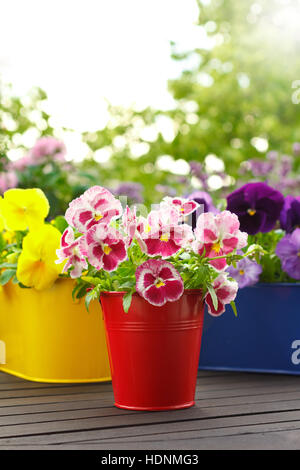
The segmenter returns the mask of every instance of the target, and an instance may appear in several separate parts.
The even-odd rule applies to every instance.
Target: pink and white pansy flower
[[[120,232],[111,227],[100,224],[92,226],[88,231],[81,239],[80,250],[87,257],[90,264],[99,270],[103,269],[106,271],[112,271],[116,269],[119,264],[127,258],[126,244]]]
[[[99,186],[93,186],[86,191],[79,197],[75,199],[70,203],[65,215],[67,222],[72,226],[76,228],[79,232],[84,233],[94,225],[99,224],[107,224],[112,220],[118,217],[122,214],[122,207],[120,201],[113,196],[107,189]]]
[[[160,208],[161,209],[151,211],[147,219],[147,222],[142,225],[142,229],[141,236],[143,245],[140,244],[141,248],[150,256],[160,256],[164,259],[174,255],[176,253],[182,248],[191,243],[194,239],[192,228],[186,224],[179,224],[180,220],[178,211],[174,208],[165,206]]]
[[[70,274],[71,278],[77,278],[81,276],[83,270],[88,269],[88,265],[86,260],[80,250],[79,246],[81,237],[76,239],[72,228],[68,227],[64,232],[61,239],[61,248],[56,251],[58,258],[54,263],[59,264],[67,260],[63,268],[63,272],[67,272],[71,268]]]
[[[205,297],[205,300],[208,307],[208,312],[213,316],[218,316],[225,312],[225,305],[231,303],[235,299],[238,289],[238,283],[233,280],[229,280],[226,273],[220,273],[213,283],[213,287],[217,298],[217,308],[215,308],[211,294],[208,292]]]
[[[122,222],[124,230],[126,234],[126,242],[127,246],[129,246],[136,235],[138,223],[138,220],[136,214],[136,209],[135,205],[132,209],[127,206],[123,214],[122,218]]]
[[[196,240],[193,245],[194,251],[199,254],[202,255],[205,249],[205,256],[211,258],[229,254],[235,250],[241,249],[247,245],[247,233],[239,231],[240,224],[237,215],[225,210],[217,214],[216,215],[210,212],[199,214],[195,231]],[[223,270],[227,265],[225,257],[219,259],[210,261],[211,265],[218,270]]]
[[[169,262],[161,260],[152,259],[145,262],[138,267],[136,271],[136,289],[140,296],[153,305],[158,307],[163,305],[169,301],[171,302],[179,299],[183,293],[184,289],[183,281],[180,275],[173,265]]]
[[[195,211],[199,206],[199,205],[196,201],[183,198],[177,197],[172,198],[168,196],[166,196],[163,200],[161,204],[161,206],[168,205],[174,208],[178,211],[179,216],[181,220]]]

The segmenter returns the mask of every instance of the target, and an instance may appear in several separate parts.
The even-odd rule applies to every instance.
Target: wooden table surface
[[[266,449],[300,449],[300,376],[224,372],[200,371],[198,379],[196,398],[196,406],[185,410],[158,412],[141,412],[120,410],[113,406],[113,396],[111,383],[73,385],[36,383],[23,380],[0,372],[0,449],[75,449],[120,450],[155,449],[165,450]]]

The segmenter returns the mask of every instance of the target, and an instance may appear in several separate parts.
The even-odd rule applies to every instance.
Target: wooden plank
[[[0,403],[2,407],[2,400],[9,398],[22,398],[29,397],[50,396],[54,396],[67,395],[82,393],[98,393],[111,392],[112,388],[111,384],[104,384],[74,384],[73,386],[53,387],[33,387],[20,389],[16,389],[4,390],[0,391]]]
[[[192,435],[202,432],[204,436],[210,435],[218,430],[221,435],[230,433],[232,429],[237,428],[242,434],[248,427],[272,425],[280,429],[292,427],[299,427],[300,419],[300,411],[296,412],[283,412],[252,415],[222,417],[211,419],[180,421],[143,425],[116,427],[109,428],[66,433],[35,436],[21,436],[18,438],[8,438],[0,440],[0,447],[9,443],[14,444],[38,443],[45,444],[63,443],[90,442],[106,441],[112,439],[124,440],[124,435],[129,441],[131,437],[135,441],[154,437],[165,434],[174,438],[177,434],[192,433]]]
[[[179,439],[171,441],[157,442],[141,442],[137,441],[131,446],[127,443],[118,442],[109,444],[105,442],[95,443],[82,443],[46,446],[46,445],[13,446],[8,444],[1,449],[10,449],[19,450],[23,449],[46,450],[106,450],[145,450],[149,451],[154,450],[299,450],[300,434],[300,430],[293,430],[291,431],[263,433],[229,436],[224,436],[212,438]]]
[[[92,417],[112,415],[120,415],[120,411],[117,408],[109,406],[108,408],[103,407],[104,403],[102,399],[98,407],[94,406],[87,409],[75,409],[74,407],[70,410],[66,410],[63,406],[60,411],[56,409],[52,411],[44,409],[44,405],[40,408],[39,413],[24,413],[17,409],[15,413],[4,416],[0,416],[0,427],[6,425],[33,423],[65,420],[72,419],[78,419]],[[283,398],[282,393],[262,394],[251,396],[246,395],[242,396],[226,398],[219,398],[198,400],[197,405],[201,408],[203,401],[205,408],[212,407],[246,404],[254,403],[268,403],[275,402],[300,400],[300,391],[292,392],[285,392],[284,399]],[[112,397],[110,397],[110,406],[112,403]],[[122,415],[125,414],[125,410],[121,411]],[[21,407],[23,411],[27,407]],[[131,414],[135,412],[132,410]],[[107,400],[105,403],[109,403]]]
[[[110,383],[102,383],[104,384],[82,385],[76,385],[65,387],[60,387],[52,389],[48,387],[42,388],[31,388],[28,390],[17,390],[16,392],[6,391],[0,393],[0,409],[7,406],[30,404],[47,403],[47,396],[50,402],[59,401],[68,401],[73,394],[75,401],[77,395],[90,394],[91,399],[96,399],[98,394],[107,392],[107,397],[112,395],[112,387]],[[257,379],[253,383],[247,381],[243,382],[239,381],[237,377],[226,378],[226,383],[222,383],[222,387],[217,384],[200,384],[197,388],[196,399],[205,396],[211,392],[228,391],[232,390],[236,392],[237,388],[240,389],[250,390],[252,388],[257,389],[262,386],[271,387],[280,383],[281,388],[292,387],[293,390],[299,387],[300,382],[293,380],[296,377],[290,377],[290,380],[280,381],[272,376],[265,380]],[[30,398],[37,398],[36,402]]]
[[[86,384],[84,383],[80,384],[68,383],[56,383],[54,384],[38,382],[25,381],[19,382],[8,383],[2,382],[0,375],[0,393],[7,391],[21,390],[40,389],[47,389],[52,390],[65,388],[69,388],[71,389],[75,387],[96,387],[100,385],[105,386],[111,387],[111,382],[95,383]]]
[[[28,404],[13,404],[14,399],[12,396],[9,406],[0,406],[0,416],[4,416],[16,414],[38,413],[65,409],[69,410],[89,408],[96,408],[101,406],[101,398],[90,400],[88,395],[85,400],[64,401],[64,398],[57,397],[53,403],[45,403],[44,399],[41,403],[37,403],[32,405]],[[241,388],[227,389],[219,388],[214,391],[198,389],[196,395],[196,400],[206,400],[214,398],[229,397],[235,397],[262,395],[264,394],[272,396],[276,393],[286,394],[299,390],[299,387],[291,386],[287,383],[282,385],[281,383],[271,386],[262,384],[255,387],[255,395],[252,388],[245,387]],[[113,395],[110,391],[108,397],[109,406],[113,403]],[[104,398],[104,394],[98,396]],[[20,403],[19,399],[16,403]]]
[[[3,416],[32,414],[45,412],[46,413],[50,412],[61,411],[93,409],[105,408],[108,405],[103,402],[103,399],[99,398],[100,399],[89,400],[85,400],[61,402],[45,403],[29,405],[21,405],[11,406],[0,408],[0,421]],[[109,407],[112,407],[112,398],[110,398]]]
[[[155,412],[151,413],[120,410],[112,406],[113,396],[111,384],[38,384],[17,379],[9,381],[7,375],[0,373],[0,449],[13,448],[56,448],[134,449],[178,449],[227,448],[241,448],[245,444],[247,449],[254,445],[275,446],[281,437],[283,448],[294,448],[296,440],[299,449],[300,411],[300,403],[299,376],[239,373],[233,372],[200,371],[197,383],[196,406],[190,409],[166,412]]]
[[[191,431],[185,431],[179,430],[175,432],[159,433],[152,435],[144,435],[129,437],[125,435],[115,438],[104,438],[100,440],[91,441],[84,441],[87,443],[99,444],[104,443],[109,445],[113,443],[124,443],[133,444],[137,441],[147,443],[159,442],[163,443],[168,442],[175,441],[179,439],[184,440],[198,440],[204,438],[212,438],[226,436],[233,436],[245,434],[260,434],[270,432],[281,431],[300,430],[300,419],[299,421],[286,423],[286,422],[264,424],[240,427],[242,426],[225,428],[209,429],[201,430],[195,429]]]
[[[50,395],[34,397],[1,399],[0,416],[11,414],[32,412],[33,407],[41,406],[36,411],[41,411],[43,406],[50,404],[59,404],[63,403],[66,409],[81,409],[86,407],[88,402],[90,402],[92,407],[108,407],[113,405],[113,396],[112,392],[102,393],[85,393],[61,395]],[[198,405],[202,407],[216,406],[219,400],[221,406],[231,403],[235,405],[239,403],[248,403],[247,397],[249,396],[249,393],[237,392],[236,396],[229,395],[228,399],[216,395],[210,396],[205,394],[201,395],[203,398],[196,397]],[[253,395],[252,402],[258,400],[262,402],[267,402],[272,400],[272,394],[268,393],[268,391],[264,389],[264,394],[259,398],[253,398],[260,395],[259,394]],[[290,398],[290,393],[294,393],[294,389],[289,392],[280,387],[274,391],[274,392],[287,394]],[[274,395],[273,399],[277,399]]]
[[[213,407],[195,407],[191,409],[165,412],[158,412],[148,413],[138,412],[129,415],[120,414],[116,416],[83,418],[79,420],[65,420],[54,422],[46,422],[25,424],[6,426],[1,426],[0,431],[0,438],[39,434],[59,433],[85,430],[92,429],[103,429],[113,427],[125,427],[135,425],[143,426],[149,424],[202,419],[211,417],[240,415],[284,411],[300,411],[300,399],[286,402],[276,402],[264,403],[221,406]]]

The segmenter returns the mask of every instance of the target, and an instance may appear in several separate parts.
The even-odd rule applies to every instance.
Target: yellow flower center
[[[242,275],[246,274],[245,273],[245,271],[241,269],[240,271],[239,269],[239,274]]]
[[[221,245],[220,242],[217,242],[213,244],[212,249],[214,251],[217,253],[219,253],[221,249]]]
[[[35,262],[35,264],[34,269],[36,270],[43,269],[45,265],[44,261],[41,259]]]
[[[151,227],[148,223],[145,227],[145,232],[148,233],[151,231]]]
[[[103,249],[104,253],[107,255],[113,250],[107,245],[105,245]]]
[[[167,242],[169,239],[168,234],[162,234],[160,238],[161,241]]]
[[[156,281],[155,285],[158,289],[159,288],[165,285],[165,283],[161,280],[160,279]]]
[[[248,214],[251,216],[255,215],[256,211],[255,209],[251,209],[251,208],[247,210]]]
[[[297,254],[298,257],[300,257],[300,250]]]
[[[94,219],[97,221],[101,220],[103,217],[103,215],[99,214],[95,214]]]
[[[26,207],[16,207],[15,214],[17,217],[21,218],[25,217],[25,216],[27,209]]]

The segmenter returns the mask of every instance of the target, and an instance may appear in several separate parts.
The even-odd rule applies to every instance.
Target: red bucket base
[[[184,409],[189,408],[195,405],[195,401],[191,402],[180,405],[171,406],[159,407],[142,407],[128,406],[115,403],[114,404],[117,408],[129,410],[144,411],[162,411],[173,410]]]
[[[104,315],[108,349],[111,368],[115,406],[122,409],[146,411],[163,410],[173,410],[190,407],[194,405],[197,375],[201,341],[204,312],[203,302],[200,290],[186,290],[181,298],[174,302],[168,302],[161,307],[155,307],[137,294],[133,294],[131,306],[127,314],[123,310],[123,292],[113,292],[101,293],[101,302]]]

